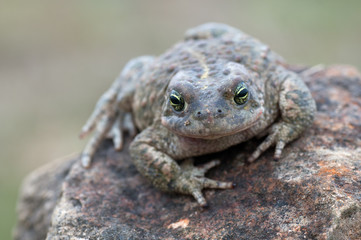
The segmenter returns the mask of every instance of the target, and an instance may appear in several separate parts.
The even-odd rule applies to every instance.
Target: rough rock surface
[[[75,158],[62,161],[65,159],[60,159],[44,166],[31,173],[26,179],[24,179],[20,197],[17,206],[17,212],[18,222],[16,230],[14,233],[14,239],[45,239],[47,234],[48,228],[51,222],[51,216],[57,202],[57,199],[60,198],[62,191],[62,184],[76,160]]]
[[[84,170],[77,159],[67,160],[60,164],[50,165],[31,174],[25,181],[19,202],[18,211],[19,220],[15,234],[15,239],[44,239],[47,231],[47,239],[300,239],[361,239],[361,81],[360,75],[355,68],[347,66],[332,66],[324,70],[313,74],[306,80],[317,103],[318,111],[313,125],[298,139],[286,147],[283,156],[278,162],[272,161],[273,150],[268,151],[253,164],[245,164],[244,160],[260,140],[254,140],[241,144],[223,152],[198,158],[198,163],[217,158],[222,159],[222,164],[211,171],[208,176],[214,179],[236,182],[237,188],[230,190],[205,190],[205,196],[211,206],[207,209],[201,209],[191,196],[173,195],[158,191],[137,172],[129,157],[127,150],[115,152],[110,142],[105,142],[96,156],[91,169]]]

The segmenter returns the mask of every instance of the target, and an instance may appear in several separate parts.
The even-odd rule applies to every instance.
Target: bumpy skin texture
[[[125,126],[134,134],[134,128],[125,117],[130,113],[139,133],[134,139],[130,147],[131,156],[138,170],[161,190],[193,195],[201,206],[206,206],[206,201],[201,192],[203,188],[232,188],[232,183],[215,181],[204,177],[206,171],[218,164],[217,159],[202,166],[194,167],[190,160],[178,165],[177,160],[188,158],[222,150],[256,136],[267,135],[263,143],[249,156],[248,161],[252,162],[271,146],[276,145],[274,158],[279,158],[285,145],[299,136],[305,128],[312,123],[315,110],[315,104],[308,89],[297,74],[284,68],[282,58],[272,51],[266,45],[236,29],[223,24],[208,23],[186,31],[185,41],[180,42],[159,57],[140,57],[130,61],[108,91],[100,98],[92,115],[83,128],[81,135],[85,135],[96,127],[95,134],[88,143],[82,155],[83,166],[89,167],[91,159],[99,144],[107,135],[113,138],[116,148],[120,149],[122,144],[122,133]]]

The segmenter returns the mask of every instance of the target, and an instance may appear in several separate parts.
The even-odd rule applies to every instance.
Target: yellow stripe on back
[[[205,56],[200,53],[195,51],[192,49],[188,49],[186,50],[192,54],[192,56],[193,56],[198,60],[203,69],[203,73],[200,78],[203,79],[208,78],[209,74],[209,68],[206,63],[206,59]]]

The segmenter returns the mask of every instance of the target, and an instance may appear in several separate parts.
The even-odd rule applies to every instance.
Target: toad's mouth
[[[222,120],[222,124],[214,122],[213,124],[205,124],[201,122],[195,121],[197,122],[192,122],[188,121],[184,126],[178,127],[170,127],[167,123],[162,121],[162,124],[171,131],[176,134],[181,136],[190,138],[211,140],[233,135],[246,130],[250,128],[256,124],[260,120],[263,113],[262,107],[256,115],[255,113],[251,119],[247,119],[247,123],[240,124],[237,121],[233,119],[232,124],[226,120]],[[187,128],[186,126],[187,124],[194,126]]]
[[[229,130],[217,133],[212,133],[210,129],[209,131],[209,128],[204,128],[202,129],[204,133],[202,134],[185,134],[181,132],[176,133],[182,136],[191,138],[204,139],[211,140],[236,134],[245,130],[253,126],[258,122],[259,118],[254,121],[255,122],[250,122],[250,123],[239,128]]]

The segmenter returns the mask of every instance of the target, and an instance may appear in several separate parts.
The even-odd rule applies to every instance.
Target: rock
[[[76,158],[66,160],[62,159],[58,160],[44,166],[31,173],[28,177],[24,179],[19,200],[17,206],[17,213],[18,221],[16,229],[14,233],[14,239],[32,240],[33,239],[45,239],[51,222],[51,216],[58,200],[61,196],[62,191],[61,187],[73,164],[75,164]]]
[[[205,196],[211,206],[207,209],[200,208],[191,196],[163,193],[156,189],[136,171],[127,152],[128,138],[123,152],[115,152],[110,141],[106,141],[98,152],[91,168],[87,170],[82,168],[77,158],[53,164],[33,173],[25,180],[18,206],[19,221],[16,230],[15,239],[43,239],[47,231],[47,239],[260,239],[361,239],[361,77],[355,68],[348,66],[331,66],[322,71],[310,72],[306,80],[317,103],[318,111],[313,125],[298,139],[287,146],[281,159],[276,162],[272,160],[273,150],[269,150],[254,163],[245,165],[244,159],[260,141],[256,139],[236,146],[224,152],[201,157],[196,160],[200,163],[215,158],[221,158],[223,164],[209,172],[208,176],[214,179],[236,182],[237,188],[230,190],[205,190]]]

